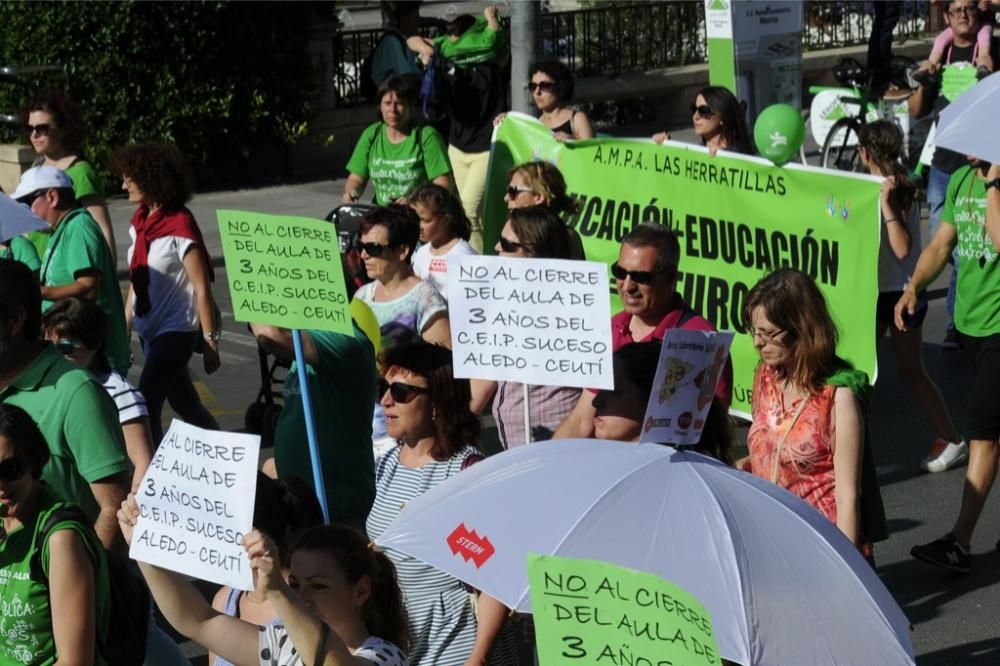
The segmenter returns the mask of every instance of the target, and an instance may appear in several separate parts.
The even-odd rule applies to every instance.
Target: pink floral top
[[[808,397],[806,404],[781,447],[777,484],[805,500],[835,524],[837,520],[834,465],[834,397],[837,386],[828,385],[818,394]],[[773,477],[774,457],[778,444],[799,408],[802,397],[786,404],[774,370],[763,363],[756,369],[752,393],[752,411],[753,421],[748,434],[748,443],[752,473],[770,481]]]

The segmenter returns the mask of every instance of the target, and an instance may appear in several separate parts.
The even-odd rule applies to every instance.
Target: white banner
[[[703,430],[705,418],[715,394],[717,384],[729,354],[729,349],[734,336],[733,332],[711,332],[673,329],[665,332],[652,391],[648,401],[643,430],[640,441],[676,444],[698,444]]]
[[[527,384],[572,387],[613,388],[610,312],[607,266],[603,263],[552,259],[507,258],[491,256],[460,256],[449,259],[448,297],[454,361],[454,375],[458,377],[522,382]]]
[[[260,436],[199,429],[175,419],[156,452],[136,494],[141,513],[134,530],[130,553],[131,558],[205,580],[247,591],[253,589],[253,576],[241,539],[252,527],[260,442]]]

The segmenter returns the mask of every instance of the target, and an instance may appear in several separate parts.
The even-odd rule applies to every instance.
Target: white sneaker
[[[957,443],[947,441],[941,438],[937,438],[928,456],[921,461],[920,466],[922,470],[932,473],[944,472],[959,466],[968,460],[969,454],[968,446],[964,439]]]

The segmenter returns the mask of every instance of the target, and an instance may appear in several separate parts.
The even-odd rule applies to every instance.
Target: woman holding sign
[[[48,445],[32,418],[20,408],[0,403],[0,600],[0,627],[4,627],[0,648],[0,663],[29,665],[63,663],[86,664],[105,664],[95,655],[98,639],[103,643],[108,634],[110,601],[107,563],[103,546],[90,526],[68,514],[74,510],[82,517],[82,512],[58,497],[39,476],[51,456]]]
[[[836,356],[837,331],[822,293],[812,279],[797,270],[783,267],[760,280],[749,293],[744,308],[745,324],[761,359],[755,374],[752,392],[753,421],[748,434],[749,459],[742,460],[740,466],[793,492],[817,509],[869,556],[872,541],[884,539],[884,513],[874,476],[865,479],[865,521],[862,520],[862,478],[875,472],[866,444],[865,415],[871,391],[867,376]]]
[[[167,400],[183,421],[207,429],[218,429],[218,424],[202,404],[192,382],[187,365],[195,350],[202,353],[206,373],[214,373],[220,365],[218,346],[221,336],[221,317],[211,292],[214,272],[201,231],[186,203],[191,197],[190,185],[182,156],[176,147],[160,144],[127,145],[116,153],[114,165],[123,178],[122,189],[128,192],[129,201],[139,205],[132,217],[129,231],[134,244],[128,250],[130,282],[125,311],[128,328],[138,333],[145,358],[138,388],[146,398],[154,445],[158,445],[163,435],[160,411]]]
[[[690,107],[694,132],[700,138],[702,145],[708,148],[710,156],[714,156],[719,149],[744,154],[754,154],[753,143],[745,121],[746,111],[742,103],[728,90],[719,86],[708,86],[699,91]],[[669,132],[660,132],[651,137],[655,143],[660,144],[671,138]]]

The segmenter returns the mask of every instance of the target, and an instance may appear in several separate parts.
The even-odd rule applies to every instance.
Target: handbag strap
[[[777,445],[774,457],[774,463],[772,473],[772,483],[777,484],[780,461],[780,453],[785,442],[804,409],[809,399],[808,395],[803,397],[798,408],[793,416],[789,425],[780,438]]]

